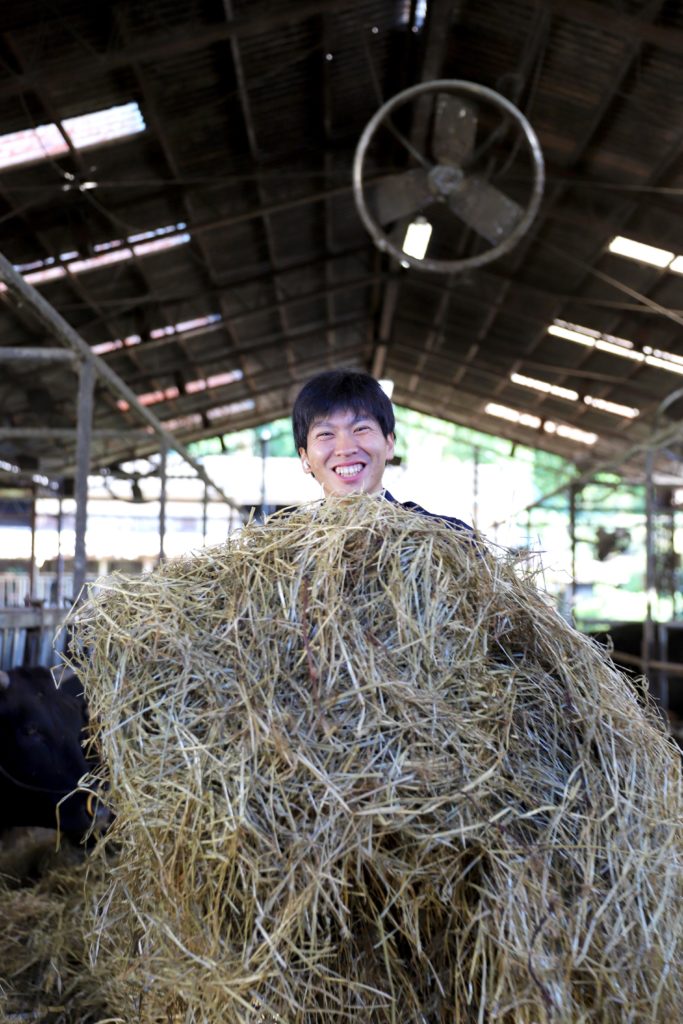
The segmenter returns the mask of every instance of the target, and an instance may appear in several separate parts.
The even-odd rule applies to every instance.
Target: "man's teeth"
[[[354,476],[364,468],[362,464],[356,464],[351,466],[340,466],[335,468],[335,471],[338,475],[346,477]]]

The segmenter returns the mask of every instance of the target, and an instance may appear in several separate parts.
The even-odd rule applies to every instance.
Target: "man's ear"
[[[301,447],[299,450],[299,454],[302,466],[305,473],[312,475],[312,470],[309,461],[307,457],[305,448]]]
[[[392,459],[394,455],[395,443],[395,437],[393,433],[389,433],[386,438],[387,444],[387,463]]]

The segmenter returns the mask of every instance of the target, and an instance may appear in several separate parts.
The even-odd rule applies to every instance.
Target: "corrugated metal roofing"
[[[39,284],[39,290],[93,346],[135,334],[141,341],[102,356],[140,396],[159,391],[167,397],[150,407],[185,439],[264,422],[286,412],[303,380],[321,368],[342,364],[374,368],[395,380],[395,401],[562,453],[579,461],[616,456],[648,438],[658,403],[683,381],[673,370],[552,338],[546,329],[556,318],[633,340],[636,346],[683,356],[683,276],[606,252],[615,233],[683,252],[681,129],[683,122],[683,0],[652,2],[429,0],[424,25],[415,21],[415,4],[374,0],[153,0],[106,5],[63,0],[56,7],[30,0],[0,9],[0,135],[115,105],[137,101],[148,128],[138,136],[0,172],[0,214],[4,254],[14,263],[53,268],[94,257],[104,244],[166,225],[186,224],[187,243]],[[402,268],[375,248],[356,211],[351,192],[351,163],[359,134],[380,103],[411,84],[435,78],[461,78],[498,90],[528,115],[544,148],[549,178],[538,219],[516,249],[490,265],[439,276]],[[72,367],[1,364],[2,428],[75,426],[75,377]],[[119,409],[113,395],[98,389],[94,427],[121,431],[120,439],[95,440],[94,459],[103,465],[154,445],[125,432],[139,424],[133,412]],[[58,476],[73,471],[74,444],[37,442],[7,432],[0,440],[0,460]],[[481,166],[499,189],[517,197],[528,195],[529,164],[518,144],[497,140]],[[493,419],[485,410],[488,400],[597,433],[600,439],[590,451],[563,436]],[[487,245],[443,210],[431,213],[435,227],[430,255],[454,260],[482,251]],[[0,345],[51,346],[55,342],[3,293],[0,303]],[[638,419],[619,418],[595,406],[544,395],[509,381],[512,372],[641,409]],[[370,156],[375,174],[399,173],[412,164],[405,141],[386,130]],[[430,112],[397,113],[394,124],[430,157]],[[159,328],[212,315],[218,320],[194,329],[159,336]],[[193,382],[239,369],[242,379],[193,391]],[[496,118],[481,111],[481,133]]]

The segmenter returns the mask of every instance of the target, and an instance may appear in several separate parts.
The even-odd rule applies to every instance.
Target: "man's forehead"
[[[362,410],[358,411],[344,408],[339,408],[322,415],[314,417],[310,425],[309,429],[321,426],[332,426],[341,421],[353,424],[363,420],[369,420],[377,423],[376,419],[372,414]]]

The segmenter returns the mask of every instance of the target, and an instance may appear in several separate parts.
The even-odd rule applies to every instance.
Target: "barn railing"
[[[50,667],[58,663],[58,656],[64,646],[66,632],[61,630],[55,646],[55,636],[67,613],[65,609],[55,608],[0,608],[0,669],[7,670],[16,666],[41,664]]]
[[[54,573],[42,573],[35,576],[32,593],[30,574],[26,573],[8,573],[0,573],[0,610],[4,608],[16,608],[26,606],[31,598],[40,602],[45,606],[56,606],[56,590],[57,586]],[[61,583],[61,594],[72,594],[73,578],[71,574],[64,574]]]

